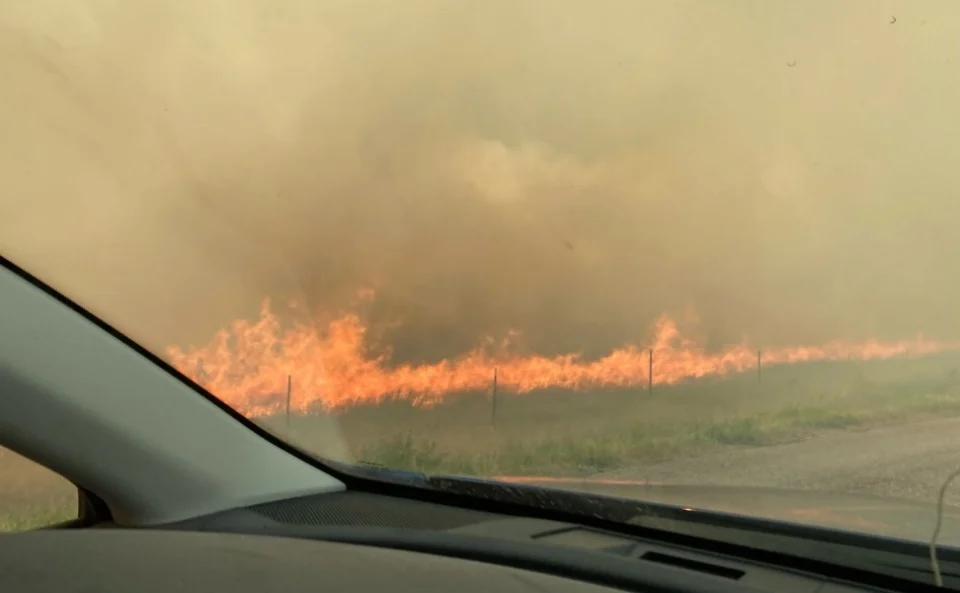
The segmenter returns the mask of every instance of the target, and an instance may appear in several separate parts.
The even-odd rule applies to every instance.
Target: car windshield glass
[[[225,0],[161,1],[9,0],[0,16],[0,148],[0,252],[155,353],[238,411],[319,458],[583,490],[915,539],[928,539],[939,487],[960,462],[960,232],[960,76],[960,11],[954,1],[554,0],[468,2],[341,0]],[[960,487],[948,493],[943,542],[960,542],[960,527],[950,524]]]

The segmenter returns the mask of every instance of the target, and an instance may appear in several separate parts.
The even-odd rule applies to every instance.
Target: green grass
[[[76,518],[78,510],[77,489],[73,484],[47,469],[4,448],[0,448],[0,533],[22,531],[51,525]]]
[[[64,504],[51,507],[40,507],[28,505],[5,509],[0,514],[0,533],[19,532],[46,527],[71,520],[77,518],[77,505],[73,504]]]
[[[355,437],[354,450],[359,460],[410,470],[477,475],[581,475],[697,454],[720,447],[773,445],[828,431],[906,422],[928,418],[960,415],[960,385],[956,377],[957,357],[949,356],[918,360],[810,365],[772,369],[758,386],[755,375],[704,381],[658,390],[651,396],[643,392],[595,394],[536,394],[513,398],[500,406],[505,415],[491,428],[489,418],[462,402],[453,402],[448,408],[420,411],[421,425],[369,439]],[[431,416],[437,417],[433,423],[423,421]],[[463,418],[473,418],[473,427]]]
[[[359,455],[360,460],[392,467],[427,472],[486,476],[499,475],[581,475],[615,469],[630,464],[651,463],[699,453],[722,446],[762,446],[787,442],[823,431],[877,425],[918,419],[943,414],[960,415],[960,395],[917,396],[887,407],[848,411],[817,407],[790,407],[777,412],[714,422],[664,425],[653,431],[646,425],[610,434],[600,434],[538,441],[510,440],[493,449],[475,452],[444,452],[435,441],[419,438],[409,433],[400,433],[363,448]]]

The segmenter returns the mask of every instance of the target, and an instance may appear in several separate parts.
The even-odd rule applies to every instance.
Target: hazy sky
[[[430,358],[465,351],[485,335],[521,329],[528,347],[548,353],[578,349],[594,355],[621,343],[645,341],[650,322],[661,313],[699,317],[701,332],[714,346],[747,337],[761,346],[838,338],[960,337],[960,21],[956,1],[780,0],[675,1],[605,0],[218,0],[166,1],[6,0],[0,19],[0,252],[27,266],[150,346],[202,341],[235,316],[253,314],[262,296],[298,297],[331,313],[352,308],[359,288],[374,287],[378,298],[363,308],[402,356]]]

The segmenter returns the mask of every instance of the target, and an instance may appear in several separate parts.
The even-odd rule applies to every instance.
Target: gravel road
[[[830,432],[798,442],[768,447],[733,447],[694,458],[672,461],[636,468],[626,468],[593,477],[599,478],[641,480],[665,484],[780,487],[876,495],[929,502],[935,501],[942,484],[949,474],[960,467],[960,419],[945,419],[892,427]],[[960,476],[948,491],[946,501],[951,504],[960,504]]]

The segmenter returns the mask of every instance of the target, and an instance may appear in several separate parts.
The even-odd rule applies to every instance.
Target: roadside
[[[960,468],[960,418],[948,418],[856,431],[831,431],[806,440],[763,447],[728,446],[697,456],[623,468],[594,474],[593,478],[649,481],[668,485],[739,486],[803,489],[860,494],[935,502],[940,488],[950,473]],[[960,505],[960,479],[945,496],[948,503]]]
[[[789,406],[776,411],[731,417],[713,422],[676,422],[660,424],[645,422],[629,429],[549,439],[526,440],[516,437],[506,438],[492,447],[474,451],[446,451],[436,442],[406,432],[385,438],[361,451],[360,459],[387,466],[427,472],[488,476],[497,475],[580,476],[636,471],[628,468],[653,467],[666,462],[708,458],[713,454],[737,455],[747,451],[778,451],[784,446],[830,435],[855,435],[883,426],[909,426],[936,418],[954,418],[960,416],[960,395],[952,393],[899,395],[895,398],[884,397],[854,398],[818,406]],[[840,440],[834,455],[845,455]],[[957,442],[960,447],[959,428]]]

